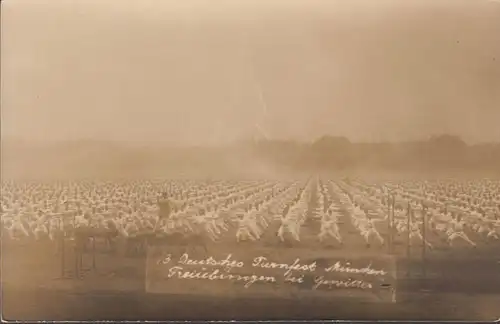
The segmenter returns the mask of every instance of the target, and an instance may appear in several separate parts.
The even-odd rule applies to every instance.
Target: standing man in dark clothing
[[[169,218],[171,213],[171,208],[172,210],[171,204],[168,198],[167,192],[163,192],[161,198],[158,199],[159,213],[157,221],[154,228],[155,232],[157,228],[164,220]]]

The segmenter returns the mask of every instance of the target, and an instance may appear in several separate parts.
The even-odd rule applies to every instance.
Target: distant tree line
[[[112,143],[104,141],[78,141],[35,146],[2,141],[2,175],[52,174],[85,176],[92,177],[104,175],[143,177],[170,174],[174,175],[185,174],[234,174],[253,173],[271,175],[281,172],[292,172],[370,170],[423,172],[449,170],[461,172],[477,171],[500,174],[500,143],[467,145],[460,137],[449,135],[439,135],[423,141],[403,142],[355,143],[344,137],[324,136],[310,143],[303,143],[292,141],[270,140],[238,143],[229,147],[170,147],[162,145],[155,145],[136,147],[121,143]]]
[[[468,145],[460,137],[446,134],[431,137],[427,140],[421,141],[391,143],[387,142],[373,143],[354,143],[344,137],[324,136],[309,144],[302,144],[294,142],[278,141],[261,141],[255,144],[255,152],[264,158],[279,164],[287,164],[296,168],[303,168],[319,170],[342,170],[356,168],[377,168],[403,171],[408,170],[440,170],[444,169],[467,170],[480,170],[500,171],[500,143]]]

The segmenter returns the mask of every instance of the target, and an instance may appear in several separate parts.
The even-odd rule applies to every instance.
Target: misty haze
[[[1,191],[3,317],[14,320],[65,320],[296,319],[489,320],[499,318],[500,284],[500,2],[493,0],[139,0],[8,0],[1,3]]]

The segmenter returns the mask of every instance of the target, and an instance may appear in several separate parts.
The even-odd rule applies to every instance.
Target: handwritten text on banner
[[[231,297],[260,296],[287,298],[294,297],[352,297],[380,301],[395,302],[395,263],[392,258],[384,256],[366,256],[354,258],[336,253],[294,253],[301,258],[284,253],[271,255],[265,251],[245,251],[218,253],[211,255],[189,252],[173,253],[167,249],[155,248],[149,251],[148,257],[146,287],[147,291],[153,293],[220,295]]]

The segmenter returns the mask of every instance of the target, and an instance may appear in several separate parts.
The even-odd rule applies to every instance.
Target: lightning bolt
[[[260,82],[256,79],[256,85],[258,92],[259,101],[262,108],[263,116],[264,120],[267,116],[268,111],[267,109],[267,105],[263,96],[262,90]],[[259,123],[258,121],[255,125],[257,129],[264,137],[267,141],[269,138],[266,131],[265,132]]]
[[[254,60],[250,58],[253,74],[253,79],[255,87],[257,92],[259,103],[261,110],[262,114],[260,118],[259,118],[262,122],[262,119],[266,120],[268,113],[268,107],[267,103],[263,94],[262,87],[261,83],[258,77]],[[255,124],[255,126],[261,135],[267,140],[269,139],[269,138],[266,131],[262,128],[258,120]]]
[[[265,117],[267,117],[268,109],[267,104],[263,95],[261,84],[258,80],[257,78],[256,80],[256,84],[258,92],[259,100],[260,103],[263,110],[264,116]]]
[[[259,131],[264,137],[267,141],[269,138],[267,135],[267,134],[257,122],[255,125],[256,127]]]

